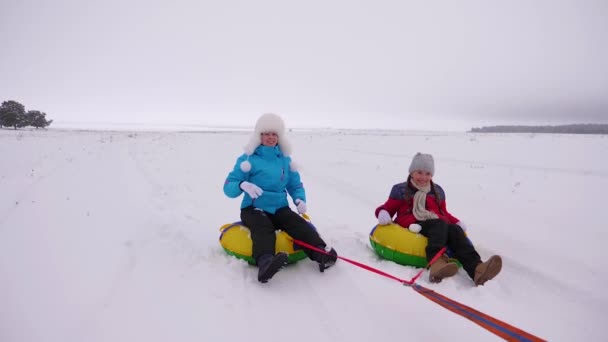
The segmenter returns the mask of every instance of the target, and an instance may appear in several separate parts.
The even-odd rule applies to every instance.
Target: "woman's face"
[[[414,171],[411,175],[412,180],[419,186],[425,186],[429,185],[432,178],[432,177],[431,173],[427,171],[417,170],[418,171]]]
[[[262,145],[267,146],[276,146],[278,142],[278,135],[274,132],[263,132],[265,133],[261,133],[261,141]]]

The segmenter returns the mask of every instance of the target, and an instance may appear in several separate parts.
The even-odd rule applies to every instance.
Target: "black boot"
[[[327,252],[328,254],[317,252],[318,259],[316,260],[319,264],[319,270],[320,272],[324,272],[324,270],[332,266],[336,263],[337,259],[337,252],[332,248],[328,251]],[[325,248],[321,246],[317,247],[324,250],[325,250]]]
[[[259,269],[258,274],[258,281],[262,283],[266,283],[270,279],[283,267],[288,263],[288,257],[287,253],[281,252],[273,256],[269,254],[263,255],[258,258],[257,264]]]

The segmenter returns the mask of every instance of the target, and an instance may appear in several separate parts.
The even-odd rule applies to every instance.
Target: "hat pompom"
[[[251,167],[251,163],[247,160],[246,160],[240,163],[240,169],[244,172],[246,173],[250,171],[252,166]]]
[[[416,223],[413,223],[409,225],[409,230],[413,233],[419,233],[421,230],[421,225]]]

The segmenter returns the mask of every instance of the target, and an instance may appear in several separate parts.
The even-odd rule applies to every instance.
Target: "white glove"
[[[460,221],[455,224],[459,226],[464,230],[462,231],[465,231],[466,232],[468,228],[465,224],[464,222]]]
[[[254,199],[262,195],[263,191],[260,187],[252,183],[246,181],[242,181],[240,185],[240,188],[245,192],[253,199]]]
[[[295,202],[299,214],[305,214],[307,210],[306,202],[300,199],[296,199]]]
[[[380,211],[378,214],[378,221],[380,225],[386,225],[391,223],[392,221],[390,214],[385,210],[380,210]]]
[[[408,229],[413,233],[419,233],[421,230],[421,225],[416,223],[411,223],[413,224],[410,224]]]

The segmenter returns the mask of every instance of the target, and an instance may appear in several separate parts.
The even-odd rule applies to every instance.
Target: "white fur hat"
[[[423,154],[418,152],[413,158],[409,168],[409,172],[410,174],[416,171],[426,171],[433,175],[434,175],[434,160],[432,155],[428,154]]]
[[[245,153],[249,156],[253,154],[255,150],[261,143],[261,134],[267,132],[273,132],[277,134],[278,138],[278,144],[283,155],[287,156],[291,156],[292,150],[291,144],[286,136],[286,131],[285,124],[282,118],[276,114],[270,113],[265,113],[259,117],[256,123],[254,131],[247,145],[244,146]],[[249,172],[251,169],[250,161],[246,160],[241,163],[240,167],[243,172]],[[293,169],[293,163],[289,166]]]

